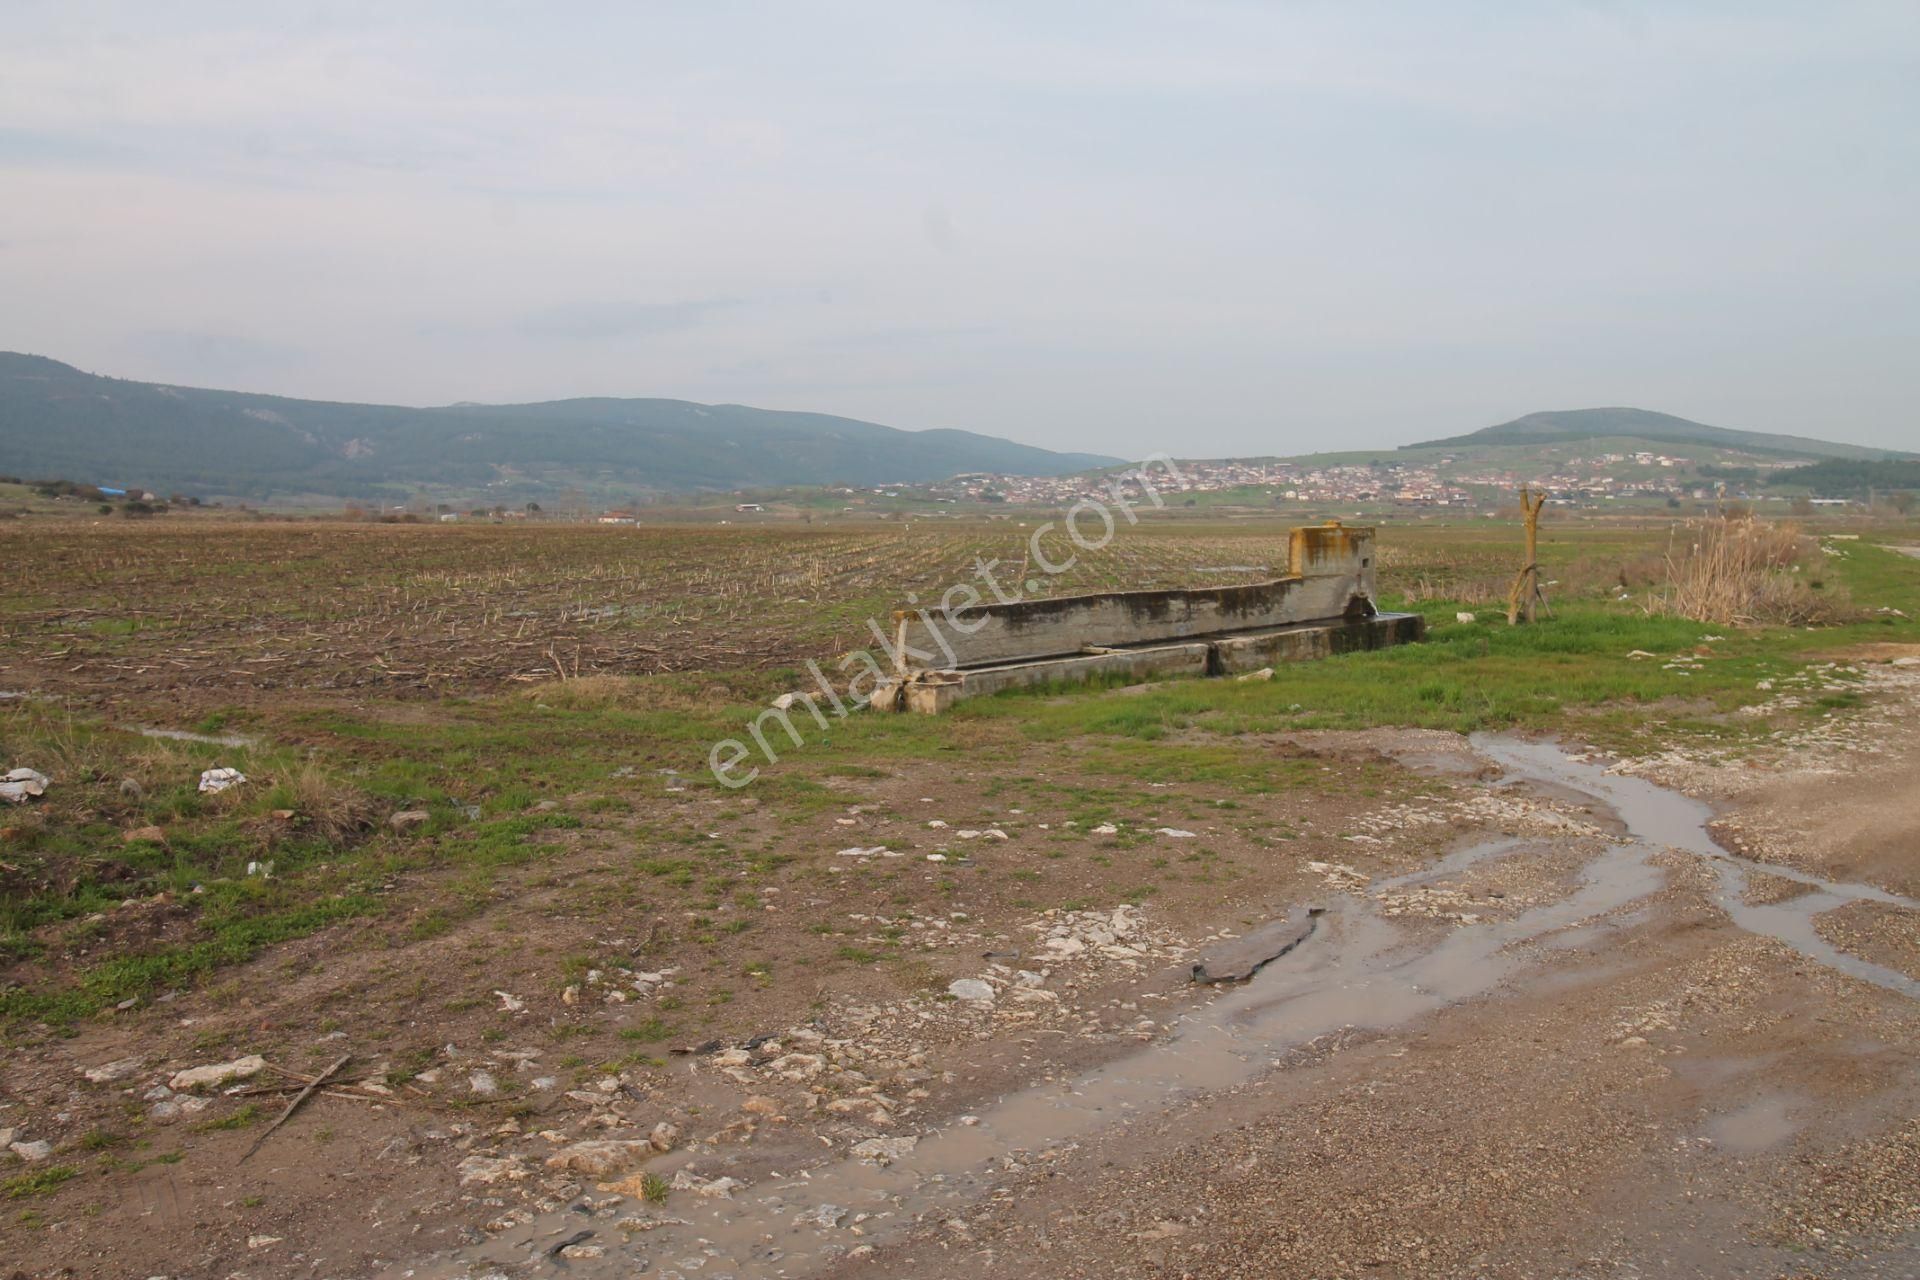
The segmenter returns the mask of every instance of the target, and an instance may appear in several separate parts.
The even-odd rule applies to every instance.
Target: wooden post
[[[1525,563],[1510,586],[1507,617],[1510,625],[1517,625],[1524,610],[1525,622],[1532,623],[1536,620],[1536,605],[1541,597],[1537,553],[1539,515],[1547,496],[1544,490],[1536,493],[1523,485],[1519,495],[1523,516],[1526,540]]]

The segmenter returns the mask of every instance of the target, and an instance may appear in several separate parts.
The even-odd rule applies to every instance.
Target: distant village
[[[1769,473],[1798,465],[1795,461],[1743,459],[1738,467],[1720,467],[1685,456],[1645,451],[1597,453],[1558,461],[1550,474],[1442,455],[1414,463],[1383,458],[1333,465],[1278,459],[1179,460],[1172,469],[1148,468],[1162,503],[1171,506],[1276,506],[1467,511],[1493,511],[1524,485],[1544,489],[1553,505],[1601,508],[1610,503],[1678,505],[1683,502],[1776,500],[1764,492]],[[347,503],[347,518],[385,521],[506,522],[545,519],[630,527],[674,511],[680,518],[755,519],[799,508],[828,515],[906,513],[922,503],[955,508],[1064,508],[1084,498],[1109,498],[1113,479],[1103,472],[1053,478],[970,472],[945,481],[807,490],[748,491],[679,499],[657,495],[621,506],[596,507],[577,493],[544,509],[539,501],[482,506],[426,500],[387,504]],[[201,506],[200,498],[161,497],[140,487],[34,481],[40,495],[132,514],[160,514],[172,507]],[[1803,497],[1795,502],[1824,508],[1854,505],[1845,498]]]
[[[1277,460],[1198,460],[1178,462],[1180,480],[1154,478],[1160,491],[1194,495],[1254,490],[1246,499],[1326,505],[1370,504],[1425,508],[1465,508],[1509,496],[1523,484],[1545,489],[1556,505],[1585,505],[1626,500],[1753,498],[1761,485],[1729,485],[1694,472],[1691,458],[1652,452],[1598,454],[1570,459],[1548,475],[1508,468],[1458,466],[1456,457],[1443,455],[1428,463],[1375,462],[1324,466]],[[1026,505],[1060,505],[1106,493],[1105,483],[1096,477],[1025,477],[981,474],[961,477],[945,484],[924,487],[936,500],[1002,502]],[[1761,472],[1796,464],[1783,462],[1756,465]],[[1817,504],[1845,505],[1844,500],[1814,499]]]

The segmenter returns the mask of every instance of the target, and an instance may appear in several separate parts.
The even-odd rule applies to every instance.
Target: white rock
[[[492,1158],[473,1155],[462,1161],[456,1168],[462,1186],[487,1185],[524,1180],[529,1175],[520,1157]]]
[[[258,1055],[249,1055],[232,1061],[193,1068],[176,1073],[168,1082],[173,1090],[184,1090],[207,1086],[216,1086],[236,1080],[251,1078],[266,1068],[266,1060]]]
[[[1275,674],[1273,668],[1265,667],[1254,671],[1243,674],[1237,677],[1237,682],[1259,682],[1271,680]]]
[[[43,1140],[35,1141],[17,1141],[10,1143],[7,1149],[23,1161],[33,1163],[45,1160],[50,1157],[52,1150],[51,1142]]]
[[[136,1057],[122,1059],[99,1066],[84,1069],[82,1073],[89,1082],[99,1084],[116,1082],[134,1074],[140,1069],[140,1059]]]
[[[476,1096],[487,1097],[497,1096],[500,1091],[499,1085],[490,1072],[483,1070],[473,1070],[469,1077],[469,1088]]]
[[[854,1145],[850,1150],[850,1154],[864,1162],[885,1166],[913,1151],[918,1142],[916,1137],[890,1137],[868,1139]]]
[[[817,1227],[821,1229],[829,1229],[837,1227],[847,1212],[844,1208],[831,1204],[822,1204],[795,1216],[795,1225]]]
[[[1476,622],[1476,615],[1471,612],[1456,612],[1456,622],[1463,624],[1470,624]]]
[[[246,776],[236,769],[225,767],[216,767],[202,772],[197,788],[201,793],[214,794],[247,782]]]
[[[949,983],[948,993],[962,1000],[991,1002],[995,996],[994,988],[984,980],[972,978],[962,978]]]
[[[1098,835],[1110,835],[1117,834],[1118,828],[1113,824],[1109,823],[1105,823],[1091,829],[1091,834]]]
[[[1176,839],[1196,838],[1196,833],[1190,831],[1168,827],[1156,828],[1156,834]]]

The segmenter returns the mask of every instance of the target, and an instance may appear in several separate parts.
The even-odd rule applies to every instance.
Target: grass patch
[[[79,1175],[79,1171],[73,1167],[56,1165],[11,1177],[0,1183],[0,1190],[8,1200],[26,1199],[50,1194],[61,1185]]]

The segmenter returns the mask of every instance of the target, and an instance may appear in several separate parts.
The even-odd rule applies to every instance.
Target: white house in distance
[[[598,523],[606,525],[637,525],[637,517],[634,513],[618,510],[610,510],[601,514],[597,519]]]

